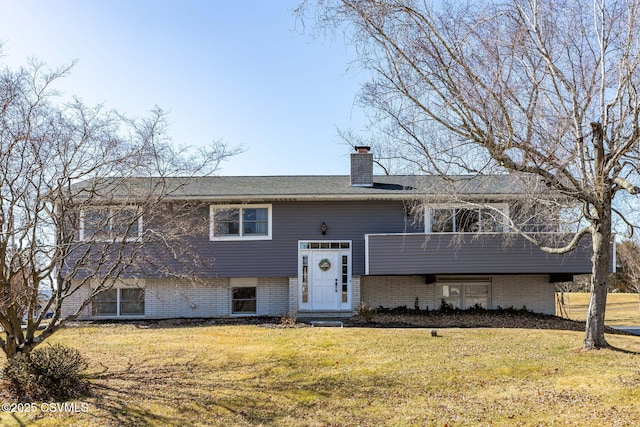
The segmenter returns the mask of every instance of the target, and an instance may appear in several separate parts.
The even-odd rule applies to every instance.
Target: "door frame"
[[[298,310],[308,312],[319,312],[352,311],[352,247],[353,245],[351,240],[298,240]],[[343,289],[338,289],[339,293],[335,308],[331,309],[324,308],[320,309],[313,307],[313,268],[309,265],[313,252],[336,252],[341,265],[335,267],[341,269],[337,275],[341,279],[339,285]],[[343,274],[343,267],[346,267],[346,274]],[[346,295],[346,303],[343,299],[343,295]]]

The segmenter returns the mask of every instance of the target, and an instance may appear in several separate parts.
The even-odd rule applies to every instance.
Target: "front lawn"
[[[640,326],[640,312],[639,295],[634,293],[609,293],[607,297],[607,307],[605,313],[605,324],[609,326]],[[590,293],[584,293],[572,292],[570,293],[558,294],[558,301],[564,300],[564,304],[561,311],[559,304],[557,311],[559,316],[563,315],[573,320],[584,321],[586,318],[586,313],[589,301]]]
[[[438,329],[439,337],[431,337],[429,329],[307,328],[285,329],[255,325],[236,326],[172,326],[167,323],[142,323],[135,325],[90,325],[65,329],[51,339],[78,348],[89,360],[95,395],[78,401],[89,405],[87,412],[2,413],[3,425],[180,426],[202,425],[351,426],[355,425],[436,426],[516,425],[633,426],[640,417],[640,355],[640,337],[608,335],[611,344],[628,352],[609,350],[580,352],[583,332],[559,330],[512,329]]]

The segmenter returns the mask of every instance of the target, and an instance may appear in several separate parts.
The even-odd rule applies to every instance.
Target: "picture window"
[[[266,240],[271,238],[271,205],[219,206],[211,205],[211,229],[210,236],[211,240],[236,240],[240,239],[253,240]]]

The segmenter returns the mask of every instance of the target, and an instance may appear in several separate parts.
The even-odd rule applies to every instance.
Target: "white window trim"
[[[117,207],[106,205],[97,205],[83,208],[80,213],[80,222],[79,233],[80,241],[86,241],[85,222],[85,212],[88,210],[109,210],[110,231],[113,227],[113,213],[117,211],[126,210],[136,211],[136,213],[140,213],[140,207],[133,205],[131,206]],[[124,240],[128,242],[132,242],[137,240],[142,236],[143,230],[143,215],[142,213],[138,219],[138,230],[137,235],[133,237],[129,237]],[[95,241],[104,242],[114,242],[122,240],[119,236],[113,236],[108,238],[96,238]]]
[[[210,207],[210,241],[227,241],[272,240],[272,204],[234,204],[220,205],[212,204]],[[214,216],[216,210],[237,209],[243,210],[243,209],[252,209],[267,208],[268,226],[267,235],[252,235],[246,236],[241,234],[237,236],[214,236],[215,227]],[[240,216],[240,233],[242,233],[243,227],[243,216],[241,211]]]
[[[425,221],[425,233],[432,234],[495,234],[508,232],[508,226],[506,222],[506,218],[509,218],[509,207],[508,203],[498,203],[476,204],[465,204],[443,203],[436,203],[434,204],[430,204],[425,207],[424,215]],[[496,209],[502,211],[503,215],[504,215],[502,223],[503,227],[502,231],[496,232],[457,232],[459,231],[451,232],[431,232],[432,212],[435,209],[454,209],[452,208],[473,209]]]
[[[94,318],[141,318],[146,316],[147,305],[146,302],[146,291],[144,287],[138,287],[122,285],[117,286],[116,285],[104,291],[112,290],[116,290],[116,314],[93,314],[93,305],[91,308],[91,316]],[[121,289],[142,289],[143,293],[144,303],[144,313],[140,314],[121,314]],[[92,301],[92,305],[95,303]]]

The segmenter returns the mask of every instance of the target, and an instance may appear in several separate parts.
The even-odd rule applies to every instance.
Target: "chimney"
[[[373,187],[373,154],[370,153],[370,146],[356,146],[355,148],[356,152],[351,154],[351,186],[368,187]]]

